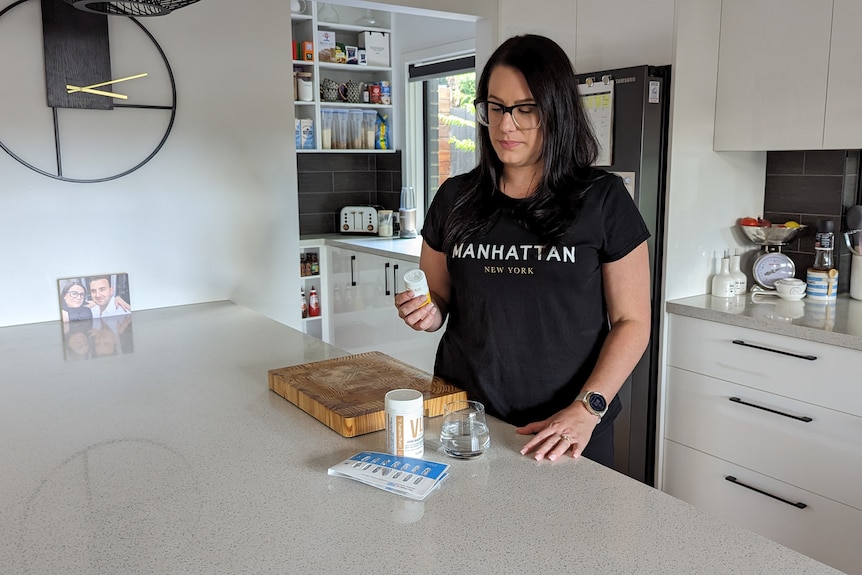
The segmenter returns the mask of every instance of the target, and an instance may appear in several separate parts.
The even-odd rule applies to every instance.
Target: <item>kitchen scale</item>
[[[791,278],[795,276],[795,264],[789,256],[781,252],[781,248],[796,239],[807,226],[802,225],[794,228],[778,227],[739,226],[751,241],[762,246],[762,252],[755,260],[752,267],[752,275],[756,283],[752,286],[751,291],[756,292],[775,291],[775,281],[785,278]]]

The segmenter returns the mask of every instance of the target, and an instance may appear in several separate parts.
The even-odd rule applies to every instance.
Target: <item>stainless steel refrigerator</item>
[[[669,104],[671,66],[638,66],[634,67],[578,74],[580,84],[599,85],[613,80],[613,93],[611,125],[603,127],[611,136],[609,164],[600,167],[624,176],[651,234],[649,245],[652,309],[652,336],[644,355],[619,393],[624,409],[615,422],[615,469],[651,486],[655,483],[656,425],[657,420],[659,325],[661,314],[661,265],[663,257]]]

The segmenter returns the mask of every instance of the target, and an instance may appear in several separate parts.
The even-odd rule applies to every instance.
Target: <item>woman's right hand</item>
[[[414,297],[412,289],[396,294],[394,300],[395,306],[398,310],[399,315],[408,326],[417,331],[433,331],[439,328],[442,323],[438,307],[434,304],[433,299],[429,302],[427,296]]]

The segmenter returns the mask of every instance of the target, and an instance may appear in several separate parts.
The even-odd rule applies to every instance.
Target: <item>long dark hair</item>
[[[495,50],[485,66],[477,86],[477,101],[486,100],[491,73],[499,66],[511,67],[523,75],[541,114],[543,175],[536,192],[521,204],[516,216],[546,244],[557,244],[577,216],[590,182],[597,174],[590,168],[598,155],[598,145],[580,99],[573,65],[563,49],[551,39],[537,35],[523,35],[509,38]],[[444,244],[446,249],[474,234],[488,231],[499,215],[500,205],[491,198],[498,192],[503,166],[492,146],[488,128],[479,125],[480,162],[478,166],[468,174],[466,187],[455,203],[447,228]]]

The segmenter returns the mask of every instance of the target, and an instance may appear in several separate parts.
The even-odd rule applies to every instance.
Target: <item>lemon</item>
[[[785,222],[784,225],[787,228],[796,228],[800,227],[800,224],[795,221],[792,220]]]

